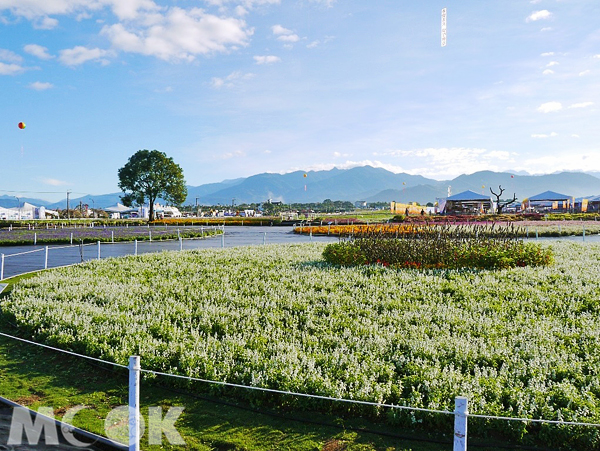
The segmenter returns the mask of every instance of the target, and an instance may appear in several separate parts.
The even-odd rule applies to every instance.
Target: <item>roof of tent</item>
[[[527,200],[532,201],[550,201],[569,200],[573,197],[570,196],[551,191],[547,191],[542,193],[532,196]]]
[[[490,197],[468,190],[463,192],[456,194],[447,198],[447,201],[490,201]]]
[[[137,211],[137,209],[133,209],[125,206],[119,203],[116,204],[118,205],[105,208],[104,211],[115,213],[120,213],[133,211]]]

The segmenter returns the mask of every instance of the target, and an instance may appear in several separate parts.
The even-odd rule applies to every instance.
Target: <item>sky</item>
[[[0,194],[59,200],[70,190],[74,196],[119,192],[117,171],[140,149],[161,150],[182,167],[187,184],[195,186],[267,172],[281,173],[368,165],[443,180],[482,170],[545,173],[561,171],[600,171],[600,2],[596,0],[373,0],[0,0]],[[447,11],[447,46],[441,46],[441,8]]]

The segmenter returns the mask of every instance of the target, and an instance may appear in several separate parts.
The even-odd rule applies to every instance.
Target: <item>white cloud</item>
[[[286,42],[297,42],[300,40],[299,36],[289,29],[285,28],[278,24],[272,27],[272,31],[274,35],[276,35],[278,40]]]
[[[213,158],[219,160],[228,160],[234,158],[243,157],[247,156],[245,152],[240,150],[236,150],[238,151],[224,153],[224,154],[214,156]]]
[[[58,22],[55,18],[48,17],[54,15],[62,15],[75,14],[79,17],[87,17],[89,11],[97,11],[106,7],[110,7],[114,14],[121,20],[131,20],[137,18],[141,12],[151,13],[162,9],[154,1],[150,0],[3,0],[0,4],[4,9],[10,9],[13,14],[24,17],[33,21],[35,26],[42,28],[54,28]]]
[[[112,54],[108,51],[97,48],[90,49],[82,46],[77,46],[71,49],[65,49],[60,51],[59,61],[68,66],[76,66],[89,61],[100,61],[103,65],[107,63],[106,57]]]
[[[411,173],[439,179],[452,178],[465,173],[465,167],[471,172],[482,170],[504,170],[508,165],[513,166],[517,161],[513,152],[490,150],[483,148],[472,148],[454,147],[452,148],[428,148],[409,150],[391,150],[378,154],[382,156],[395,157],[403,161],[409,161],[419,166],[405,171]]]
[[[541,28],[540,31],[541,32],[546,32],[551,31],[554,29],[551,27],[543,27],[545,28]]]
[[[522,160],[518,166],[513,169],[518,170],[526,170],[531,173],[551,173],[556,171],[556,168],[561,168],[562,171],[589,171],[591,167],[600,167],[600,154],[594,153],[590,154],[584,153],[560,151],[557,155],[547,154],[541,156],[537,156]]]
[[[554,102],[548,102],[541,105],[536,109],[540,112],[545,113],[555,112],[558,111],[562,109],[562,104],[559,102],[552,101]]]
[[[256,64],[260,65],[265,64],[270,64],[282,61],[279,57],[271,55],[267,55],[269,56],[255,56],[253,57],[256,62]]]
[[[9,50],[4,49],[0,49],[0,60],[3,61],[10,63],[19,63],[21,62],[23,58],[19,55]]]
[[[153,15],[151,24],[145,28],[126,28],[122,23],[103,27],[101,33],[109,38],[114,48],[128,52],[150,55],[165,60],[194,60],[196,55],[226,52],[230,48],[237,46],[246,46],[254,30],[248,29],[244,20],[232,18],[220,17],[205,13],[201,8],[194,8],[188,11],[174,6],[164,15]]]
[[[282,35],[277,37],[277,41],[278,40],[286,42],[298,42],[300,39],[298,35],[294,34],[290,35]]]
[[[0,75],[15,75],[24,72],[25,70],[23,67],[17,64],[8,64],[0,62]]]
[[[545,138],[554,137],[558,136],[558,134],[554,132],[549,133],[551,134],[532,134],[531,137],[534,138]]]
[[[531,0],[530,3],[532,4],[536,4],[541,2],[541,0]]]
[[[30,88],[39,91],[41,91],[49,89],[53,87],[53,84],[52,84],[48,82],[41,82],[37,81],[32,83],[29,86]]]
[[[41,179],[42,183],[53,186],[62,186],[67,185],[70,183],[61,180],[50,178],[44,178],[46,179]]]
[[[308,44],[307,43],[307,48],[313,48],[317,47],[320,43],[320,41],[319,40],[315,40]]]
[[[581,137],[577,134],[572,134],[571,137],[575,138],[579,138]]]
[[[335,158],[345,157],[346,158],[351,156],[351,154],[347,153],[342,153],[336,151],[332,153]]]
[[[245,74],[240,71],[236,71],[223,78],[215,77],[211,78],[211,87],[218,89],[222,87],[231,87],[235,86],[237,80],[246,80],[251,78],[255,75],[251,73],[245,73]]]
[[[33,22],[34,28],[39,29],[46,30],[50,30],[56,28],[58,25],[58,20],[54,18],[46,17],[41,17],[43,18],[35,19]]]
[[[41,59],[46,60],[53,58],[54,58],[54,56],[48,53],[48,49],[45,47],[35,44],[29,44],[24,46],[24,51],[28,53]]]
[[[590,74],[591,72],[590,70],[586,70],[581,72],[580,71],[579,76],[584,76]]]
[[[293,31],[285,28],[282,26],[278,24],[271,27],[272,29],[273,34],[278,35],[286,35],[293,34]]]
[[[542,57],[553,56],[554,54],[554,52],[546,52],[541,54]]]
[[[248,10],[243,7],[244,6],[238,5],[235,9],[235,14],[241,17],[242,17],[248,14]]]
[[[553,61],[549,62],[546,66],[547,67],[551,67],[557,65],[559,65],[559,62],[555,61]]]
[[[569,109],[578,108],[585,108],[594,105],[594,102],[587,101],[589,102],[585,102],[577,103],[573,104],[568,107]]]
[[[536,21],[539,20],[548,19],[552,17],[552,13],[547,10],[539,10],[541,11],[536,11],[526,18],[526,22]]]
[[[337,1],[335,0],[309,0],[310,2],[315,3],[319,3],[324,5],[329,8],[333,7],[333,4]]]
[[[544,76],[545,75],[554,74],[554,71],[549,69],[547,69],[543,71]]]
[[[597,54],[593,56],[593,58],[598,59],[600,59],[600,54]]]

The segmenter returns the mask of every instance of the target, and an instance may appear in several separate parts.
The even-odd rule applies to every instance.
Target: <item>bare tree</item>
[[[503,208],[513,203],[517,200],[516,196],[513,192],[513,197],[512,199],[507,201],[501,202],[500,198],[505,190],[499,184],[499,187],[500,193],[495,193],[490,186],[490,190],[491,192],[496,198],[497,211],[496,209],[497,214],[501,214]]]

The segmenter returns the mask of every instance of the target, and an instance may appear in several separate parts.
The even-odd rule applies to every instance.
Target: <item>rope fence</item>
[[[35,261],[31,259],[20,265],[28,270],[10,273],[10,277],[22,275],[39,270],[44,270],[50,267],[55,267],[66,266],[70,264],[81,263],[87,260],[98,259],[102,258],[102,247],[115,244],[133,244],[133,249],[121,249],[119,255],[138,255],[138,249],[141,244],[155,247],[169,243],[179,242],[179,251],[183,250],[183,240],[189,241],[205,238],[205,232],[221,230],[221,248],[225,245],[224,239],[225,231],[224,226],[199,226],[200,233],[199,237],[184,238],[181,234],[180,229],[177,229],[177,238],[164,238],[156,235],[156,230],[153,242],[152,229],[148,229],[148,235],[147,239],[141,240],[135,239],[127,241],[123,240],[119,241],[114,241],[114,232],[110,241],[97,241],[94,243],[79,243],[73,244],[73,233],[70,238],[71,244],[59,246],[51,246],[47,245],[37,249],[9,254],[0,253],[0,281],[5,278],[7,259],[12,259],[35,253],[44,252],[44,258],[43,262]],[[78,255],[62,255],[62,261],[58,264],[49,266],[48,260],[51,252],[60,251],[70,250],[79,251]],[[94,255],[85,255],[84,248],[89,248],[95,246],[97,250]],[[262,243],[266,245],[266,232]],[[37,238],[35,238],[33,243],[37,243]]]
[[[361,405],[392,409],[454,416],[454,432],[453,451],[467,451],[467,424],[468,418],[478,418],[491,420],[514,421],[533,423],[541,423],[564,426],[580,426],[600,428],[600,424],[581,422],[497,416],[469,413],[468,408],[468,398],[463,396],[455,397],[455,411],[431,409],[357,400],[318,395],[253,386],[204,379],[156,371],[141,368],[141,360],[139,356],[130,356],[128,366],[84,355],[17,337],[0,332],[0,336],[37,346],[54,351],[112,366],[129,369],[129,451],[136,451],[140,450],[140,388],[140,377],[142,373],[187,380],[241,389],[258,391],[277,394]]]

